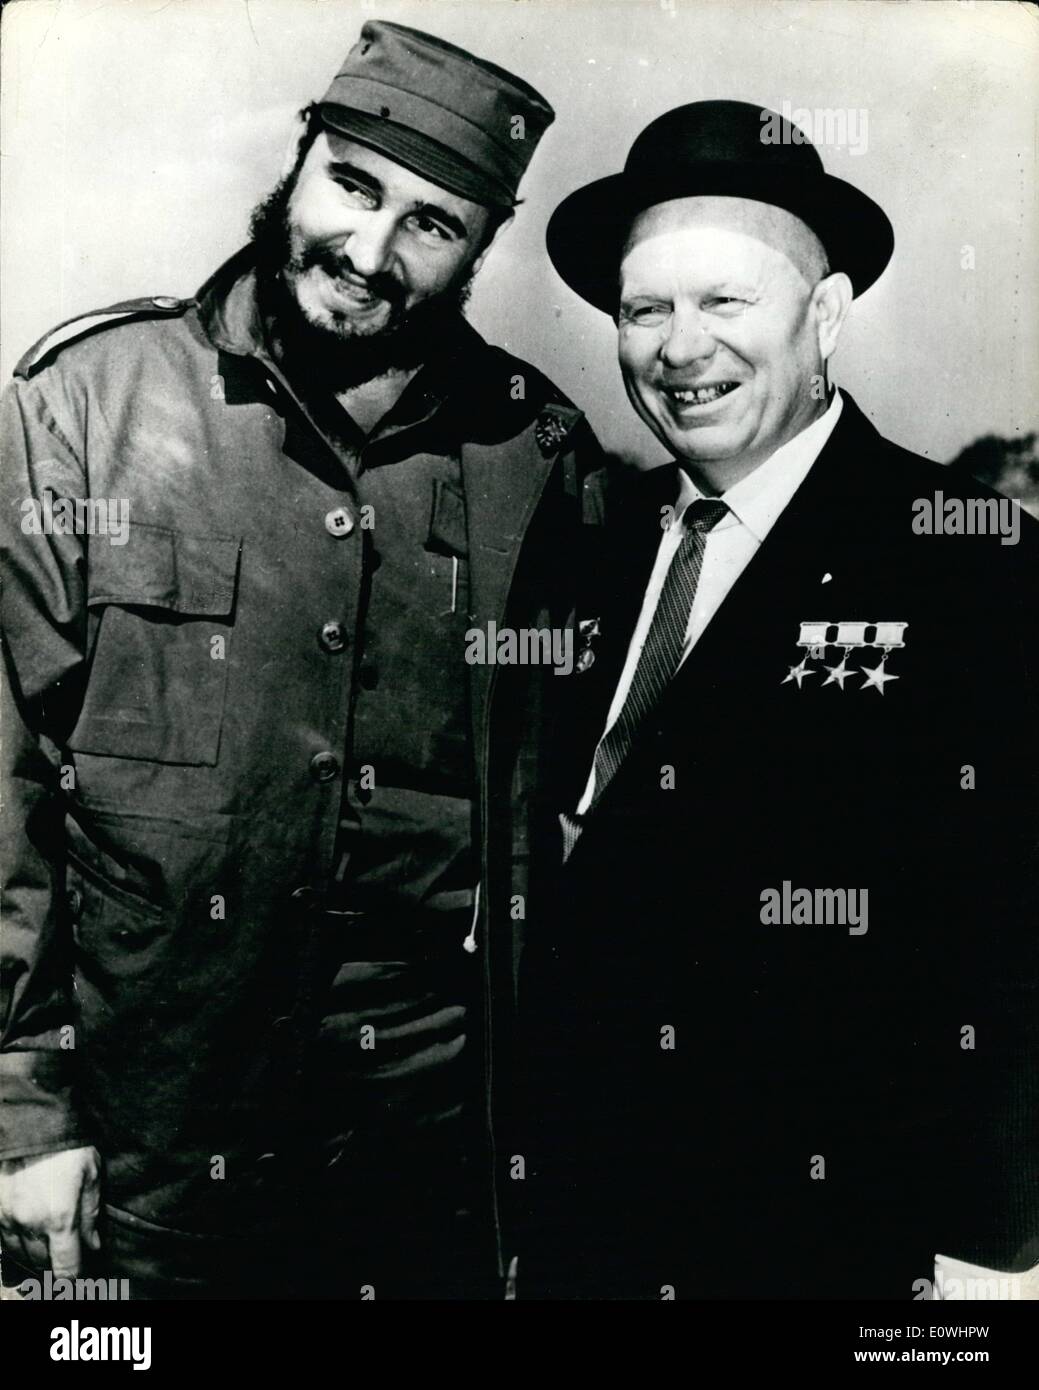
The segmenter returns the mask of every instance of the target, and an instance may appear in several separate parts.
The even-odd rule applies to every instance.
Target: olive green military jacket
[[[292,1141],[293,1106],[318,979],[313,911],[332,872],[354,661],[321,645],[321,626],[338,618],[360,559],[361,521],[350,475],[264,346],[248,252],[239,252],[192,300],[142,299],[75,321],[28,353],[2,401],[5,662],[3,1072],[1,1157],[31,1156],[93,1141],[103,1150],[108,1200],[118,1208],[192,1230],[248,1222],[266,1157]],[[542,375],[465,329],[452,407],[466,502],[471,626],[574,627],[576,582],[599,454],[587,425]],[[545,668],[466,663],[459,652],[459,678],[468,681],[478,780],[482,879],[473,931],[457,948],[482,952],[491,1014],[487,1060],[489,1156],[508,1163],[494,1132],[498,1083],[506,1078],[518,936],[538,915],[527,875],[553,703],[567,683]],[[126,535],[68,533],[60,501],[107,500],[113,526],[127,505]],[[212,1156],[224,1157],[227,1181],[211,1182]]]

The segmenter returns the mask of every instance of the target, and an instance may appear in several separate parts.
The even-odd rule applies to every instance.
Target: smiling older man
[[[1020,537],[923,535],[913,523],[917,498],[971,487],[880,436],[828,374],[851,302],[880,276],[894,247],[888,218],[864,193],[825,173],[817,151],[788,130],[779,144],[762,141],[769,112],[736,102],[698,102],[663,115],[638,137],[623,172],[572,193],[549,223],[549,252],[564,281],[618,324],[618,355],[631,405],[676,460],[622,489],[598,589],[586,605],[599,631],[595,658],[574,686],[569,783],[559,793],[566,864],[554,928],[540,932],[525,985],[536,1095],[528,1164],[535,1219],[527,1288],[551,1297],[922,1297],[940,1253],[1013,1273],[1039,1260],[1036,1021],[1039,1010],[1034,853],[1039,764],[1035,694],[1024,638],[1037,594],[1037,527],[1023,526]]]
[[[598,453],[577,411],[532,367],[487,344],[461,316],[471,280],[516,203],[519,181],[554,112],[524,81],[429,34],[371,21],[304,126],[285,179],[254,215],[252,240],[191,299],[136,300],[75,321],[27,353],[4,400],[7,869],[0,1206],[6,1280],[38,1267],[128,1277],[132,1297],[479,1297],[501,1286],[499,1119],[511,1018],[515,894],[525,892],[541,741],[557,682],[548,666],[497,669],[464,660],[469,628],[566,628],[575,602],[561,552],[578,562],[583,477]],[[25,498],[125,498],[129,541],[19,527]],[[496,1001],[493,1059],[485,1001]]]
[[[846,275],[829,275],[821,242],[802,221],[789,212],[741,198],[695,196],[650,207],[634,220],[622,266],[619,355],[629,397],[640,416],[676,456],[694,460],[719,494],[750,474],[826,410],[825,392],[805,389],[833,351],[852,295]]]

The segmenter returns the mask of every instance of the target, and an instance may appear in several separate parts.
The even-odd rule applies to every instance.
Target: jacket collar
[[[291,361],[281,362],[272,344],[259,294],[253,248],[248,245],[236,252],[201,286],[196,295],[197,311],[203,331],[217,350],[260,362],[266,371],[276,377],[319,432],[354,447],[378,445],[371,462],[390,462],[398,449],[410,447],[410,430],[437,419],[437,431],[481,433],[478,421],[481,403],[509,400],[508,386],[499,380],[505,369],[502,359],[460,313],[447,325],[435,357],[423,364],[374,434],[365,438],[358,430],[354,439],[350,418],[326,401],[304,399]]]
[[[265,359],[269,356],[256,294],[256,276],[252,247],[248,245],[240,249],[219,267],[196,292],[199,320],[208,338],[216,348],[236,355],[261,357]]]

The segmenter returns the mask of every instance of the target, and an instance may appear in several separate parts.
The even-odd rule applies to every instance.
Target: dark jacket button
[[[79,890],[74,887],[66,891],[66,904],[68,912],[72,918],[78,918],[82,909],[82,896]]]
[[[333,653],[342,651],[346,644],[346,634],[342,625],[334,621],[328,621],[321,627],[319,635],[320,644],[325,650]]]
[[[310,762],[310,769],[312,777],[319,782],[326,782],[334,778],[339,770],[339,761],[332,752],[324,751],[314,755]]]

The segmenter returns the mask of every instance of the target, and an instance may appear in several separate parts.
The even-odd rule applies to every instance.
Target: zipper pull
[[[480,903],[480,892],[481,886],[478,882],[475,892],[473,915],[470,930],[463,942],[463,948],[467,954],[474,954],[478,948],[476,934]]]

